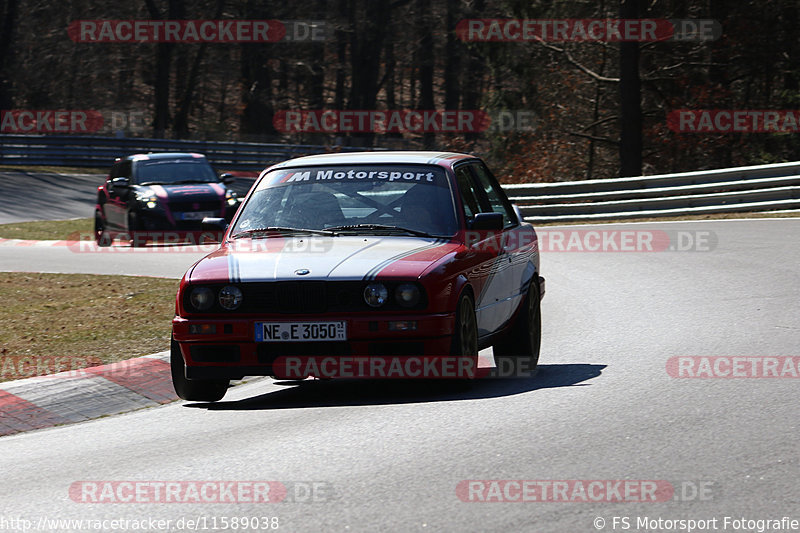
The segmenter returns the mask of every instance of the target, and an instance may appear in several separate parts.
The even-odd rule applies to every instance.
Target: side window
[[[120,174],[119,174],[121,163],[117,163],[112,166],[110,171],[109,174],[109,178],[112,179],[119,177]]]
[[[483,192],[488,200],[490,211],[497,213],[501,213],[503,216],[504,227],[512,226],[517,224],[517,218],[510,203],[499,185],[483,164],[478,163],[468,165],[477,179]]]
[[[468,221],[481,211],[472,178],[466,168],[463,166],[455,170],[456,178],[462,201],[465,217]]]

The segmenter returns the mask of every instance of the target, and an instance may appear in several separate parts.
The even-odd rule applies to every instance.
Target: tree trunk
[[[2,9],[0,13],[2,16],[2,23],[0,23],[0,109],[9,109],[13,108],[13,98],[10,77],[8,73],[12,59],[12,46],[14,30],[17,16],[17,0],[5,0],[0,5]]]
[[[641,83],[639,73],[639,57],[640,51],[638,41],[620,43],[620,101],[621,115],[619,157],[620,161],[620,176],[640,176],[642,172],[642,122],[641,99]],[[640,17],[639,0],[620,0],[620,19],[636,19]]]

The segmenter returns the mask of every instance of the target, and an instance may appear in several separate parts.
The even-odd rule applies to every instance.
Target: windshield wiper
[[[159,181],[146,181],[148,182],[143,182],[138,185],[144,186],[155,185],[162,185],[166,183]]]
[[[260,233],[268,233],[272,232],[285,233],[304,233],[331,236],[335,235],[334,231],[326,230],[321,230],[302,228],[297,228],[277,226],[268,226],[270,227],[256,228],[243,230],[232,235],[234,239]]]
[[[367,230],[395,231],[404,232],[416,236],[422,237],[441,238],[441,236],[431,234],[426,232],[398,226],[392,225],[366,223],[361,224],[336,226],[328,228],[326,230],[333,231]]]

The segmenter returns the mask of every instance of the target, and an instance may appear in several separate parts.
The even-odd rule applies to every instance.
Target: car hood
[[[409,237],[353,236],[296,236],[253,239],[243,238],[228,243],[199,261],[191,270],[188,280],[193,283],[212,282],[250,282],[284,280],[361,280],[395,278],[409,279],[417,278],[434,263],[457,251],[459,244],[446,240]]]
[[[152,194],[161,199],[173,201],[201,201],[218,200],[225,195],[225,189],[220,183],[198,183],[196,184],[158,185],[138,186],[139,193],[143,195]]]

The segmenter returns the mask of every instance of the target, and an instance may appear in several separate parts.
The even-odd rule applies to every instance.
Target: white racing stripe
[[[439,246],[448,241],[410,237],[349,236],[329,237],[307,236],[286,238],[281,251],[271,252],[229,252],[228,257],[229,279],[234,282],[249,282],[304,279],[313,280],[334,278],[342,280],[352,280],[373,279],[377,272],[394,262],[415,253]],[[309,274],[301,276],[295,272],[304,269],[310,270]],[[253,247],[259,246],[259,239],[253,239]]]

